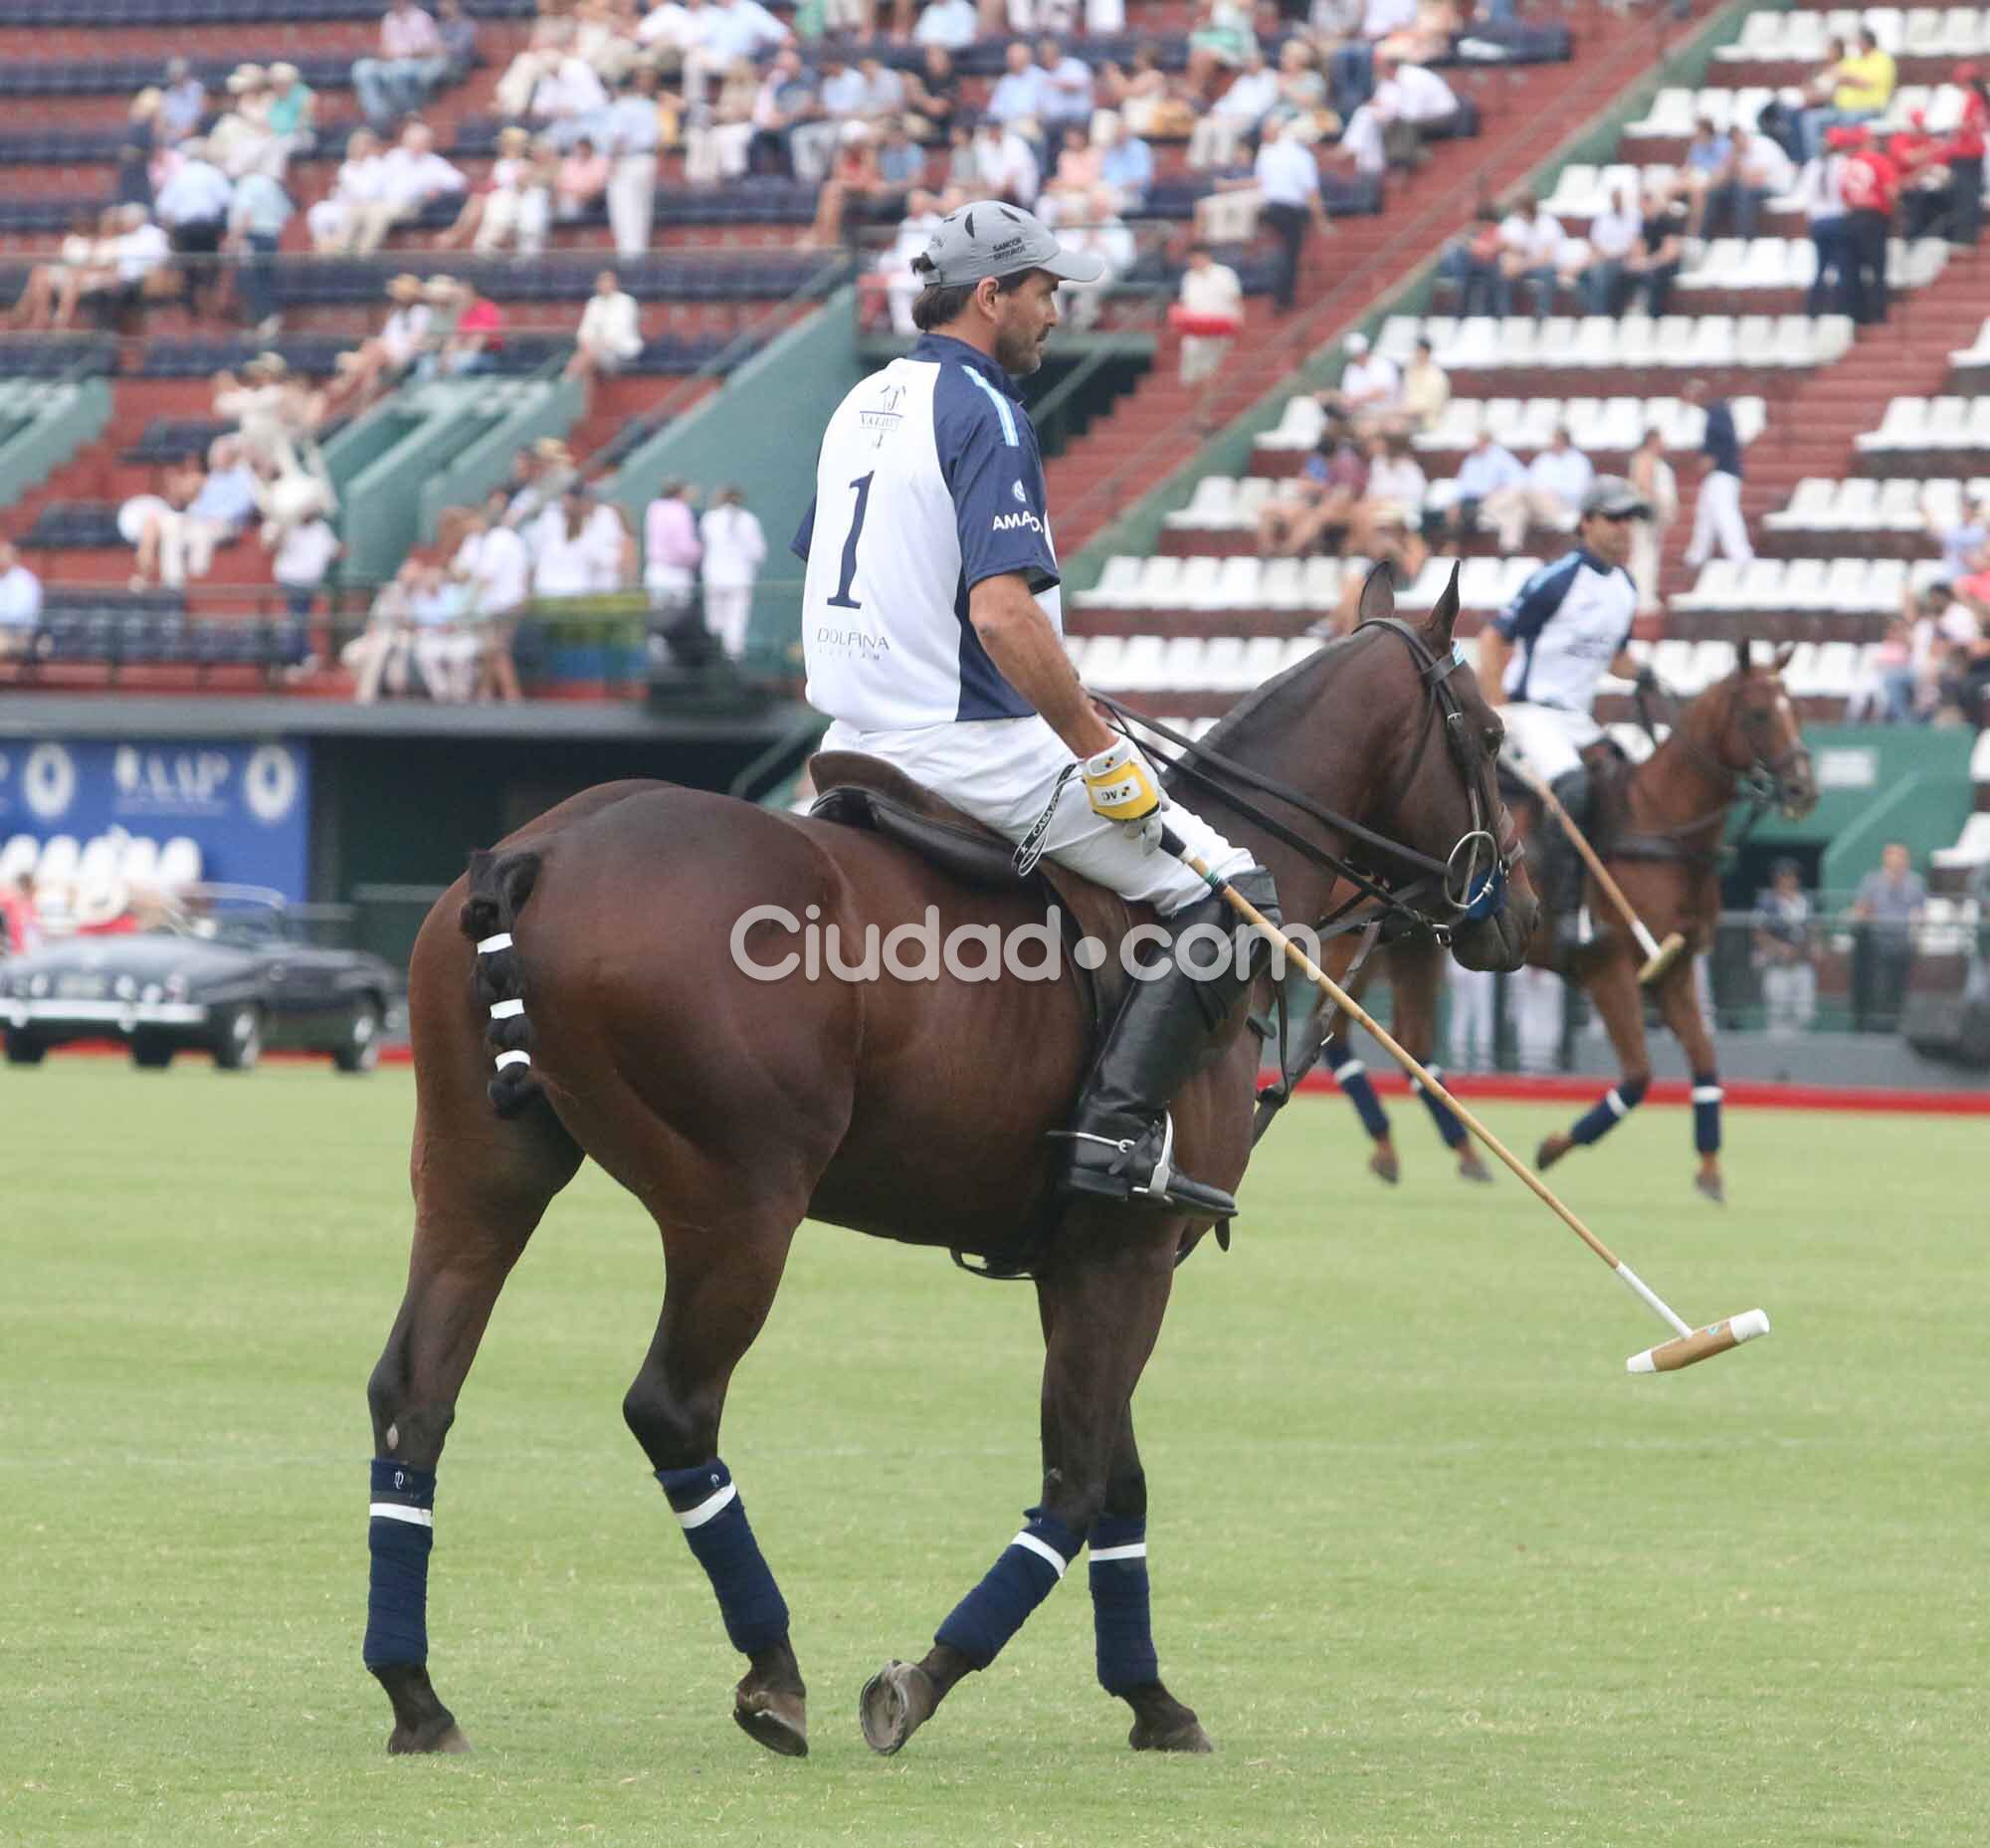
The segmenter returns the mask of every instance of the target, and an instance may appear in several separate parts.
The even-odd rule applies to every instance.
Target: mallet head
[[[1682,933],[1672,932],[1662,942],[1650,950],[1646,960],[1639,969],[1638,978],[1641,985],[1649,986],[1660,980],[1672,968],[1686,948],[1686,942]]]
[[[1630,1373],[1653,1373],[1681,1369],[1733,1348],[1743,1342],[1768,1334],[1771,1328],[1765,1312],[1756,1308],[1633,1355],[1625,1363]]]

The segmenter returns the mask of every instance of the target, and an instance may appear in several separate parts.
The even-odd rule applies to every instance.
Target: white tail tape
[[[510,1050],[497,1055],[496,1066],[500,1071],[512,1065],[530,1065],[529,1054],[521,1050]]]
[[[476,943],[476,952],[481,955],[511,947],[513,942],[512,934],[506,930],[480,940]]]
[[[522,1016],[524,1009],[523,998],[514,997],[496,1002],[491,1006],[490,1013],[492,1019],[497,1020]]]

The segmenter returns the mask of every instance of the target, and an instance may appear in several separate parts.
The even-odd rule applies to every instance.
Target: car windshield
[[[195,887],[187,889],[165,921],[167,928],[178,934],[252,949],[288,939],[289,934],[282,909],[273,899],[245,892],[229,892]]]

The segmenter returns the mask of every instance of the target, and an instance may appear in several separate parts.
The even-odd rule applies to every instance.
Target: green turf
[[[405,1263],[407,1080],[290,1069],[239,1079],[64,1060],[5,1077],[0,1306],[0,1842],[31,1844],[1981,1844],[1990,1816],[1985,1741],[1986,1314],[1980,1125],[1737,1112],[1724,1213],[1692,1195],[1686,1114],[1655,1109],[1559,1172],[1573,1200],[1690,1319],[1767,1306],[1774,1337],[1683,1376],[1630,1380],[1621,1362],[1663,1333],[1513,1181],[1468,1190],[1402,1106],[1406,1183],[1386,1192],[1361,1172],[1353,1121],[1335,1100],[1295,1104],[1248,1184],[1237,1250],[1190,1265],[1138,1403],[1152,1491],[1156,1619],[1165,1671],[1219,1741],[1214,1759],[1153,1761],[1126,1751],[1124,1712],[1094,1688],[1083,1573],[893,1762],[870,1756],[854,1726],[857,1687],[890,1654],[911,1654],[1008,1537],[1035,1489],[1037,1338],[1029,1293],[960,1279],[943,1261],[824,1230],[804,1233],[770,1328],[737,1378],[724,1445],[790,1602],[813,1701],[814,1756],[803,1764],[762,1754],[728,1721],[736,1658],[618,1410],[656,1314],[658,1244],[633,1202],[591,1171],[558,1203],[498,1311],[444,1461],[431,1614],[436,1682],[480,1747],[464,1760],[388,1761],[386,1706],[358,1663],[365,1580],[365,1378],[392,1316]],[[1568,1113],[1488,1107],[1523,1146]]]

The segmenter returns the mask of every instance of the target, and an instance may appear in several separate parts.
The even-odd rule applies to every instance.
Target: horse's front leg
[[[1664,1019],[1684,1050],[1691,1074],[1694,1142],[1700,1164],[1694,1178],[1695,1189],[1715,1203],[1724,1203],[1724,1180],[1720,1164],[1722,1088],[1719,1079],[1713,1041],[1698,1005],[1691,956],[1677,963],[1660,986],[1659,1003]]]
[[[1097,1676],[1106,1692],[1127,1702],[1135,1719],[1127,1742],[1136,1750],[1207,1752],[1215,1748],[1194,1712],[1171,1694],[1161,1680],[1152,1632],[1146,1535],[1147,1493],[1129,1405],[1122,1410],[1101,1512],[1090,1534],[1090,1587],[1093,1599]]]
[[[1044,1469],[1039,1504],[1026,1511],[1026,1524],[978,1584],[939,1625],[932,1649],[916,1664],[893,1661],[867,1684],[859,1704],[866,1742],[883,1754],[897,1751],[967,1674],[987,1667],[1063,1577],[1105,1509],[1121,1421],[1158,1333],[1171,1285],[1181,1221],[1124,1209],[1078,1210],[1069,1215],[1055,1260],[1038,1284],[1048,1335],[1042,1402]]]

